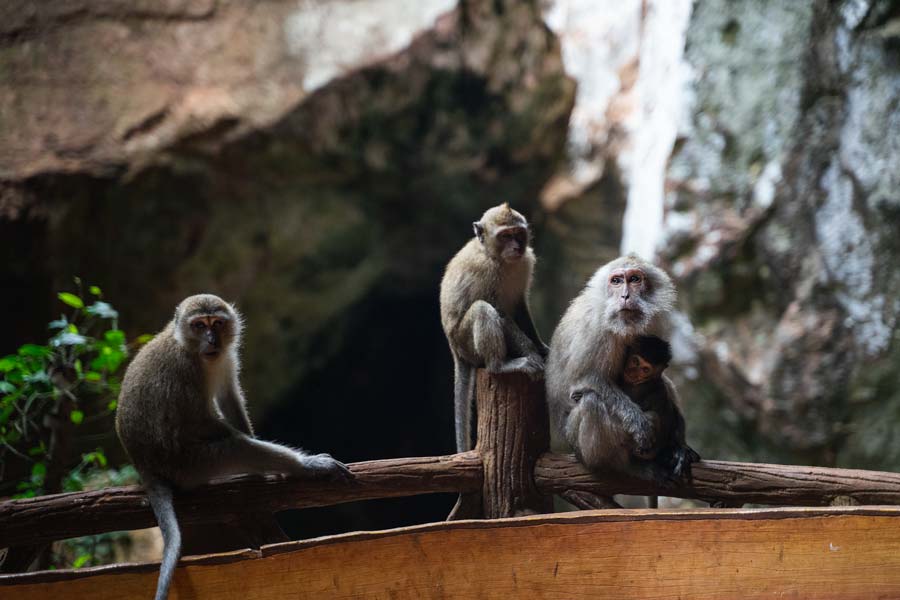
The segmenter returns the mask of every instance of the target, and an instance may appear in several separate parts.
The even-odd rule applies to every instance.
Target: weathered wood
[[[444,492],[472,492],[482,489],[482,465],[477,452],[449,456],[393,459],[354,463],[349,466],[356,478],[349,482],[327,482],[255,477],[236,478],[201,488],[194,492],[179,494],[176,498],[176,510],[183,523],[226,523],[247,512],[249,507],[256,512],[277,512],[285,509],[315,507],[361,500]],[[145,495],[139,486],[128,486],[83,493],[60,494],[0,503],[0,548],[16,544],[49,541],[105,532],[153,527],[156,523]]]
[[[539,489],[546,494],[563,494],[569,490],[587,491],[600,496],[616,494],[661,495],[732,504],[752,503],[791,506],[829,506],[838,498],[842,502],[869,505],[900,505],[900,474],[896,473],[801,466],[715,461],[702,461],[693,465],[693,478],[691,484],[662,487],[657,484],[613,474],[596,475],[591,473],[578,462],[573,455],[544,454],[538,461],[535,470],[535,480]]]
[[[171,600],[210,598],[229,600],[252,598],[261,600],[367,598],[457,598],[508,599],[559,598],[634,599],[685,598],[700,599],[789,597],[844,600],[900,597],[900,508],[849,507],[836,509],[626,510],[579,512],[509,519],[447,522],[379,532],[349,534],[269,546],[258,552],[185,561],[176,573]],[[0,595],[23,600],[54,598],[104,600],[151,597],[156,578],[155,564],[0,577]]]
[[[484,468],[482,499],[484,517],[492,519],[532,513],[543,513],[552,511],[552,502],[550,498],[539,493],[534,482],[534,466],[537,458],[549,448],[549,428],[543,382],[536,382],[519,373],[493,375],[479,368],[476,380],[478,442],[475,450],[481,455]]]

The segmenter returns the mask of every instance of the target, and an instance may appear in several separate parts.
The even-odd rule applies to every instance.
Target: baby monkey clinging
[[[652,447],[639,449],[638,457],[656,462],[671,469],[675,476],[690,476],[690,464],[700,459],[699,455],[685,443],[685,420],[676,402],[675,389],[663,375],[672,357],[669,343],[657,336],[639,336],[628,346],[620,387],[640,408],[651,419],[654,441]]]

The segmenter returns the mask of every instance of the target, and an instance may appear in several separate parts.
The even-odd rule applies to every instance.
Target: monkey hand
[[[525,366],[522,370],[534,381],[541,381],[544,377],[544,369],[545,367],[543,358],[538,353],[533,355],[529,355],[525,357]]]
[[[354,475],[345,464],[335,459],[330,455],[326,453],[303,457],[304,465],[311,476],[318,479],[323,479],[335,481],[353,479]]]
[[[688,446],[680,446],[673,452],[673,464],[672,469],[674,474],[679,477],[683,477],[689,479],[691,478],[691,464],[700,460],[699,454]]]

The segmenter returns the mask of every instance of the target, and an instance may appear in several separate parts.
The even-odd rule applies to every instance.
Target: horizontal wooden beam
[[[706,600],[786,597],[845,600],[900,597],[900,508],[847,507],[838,509],[623,510],[593,511],[482,521],[456,521],[377,532],[347,534],[264,547],[261,551],[185,560],[176,571],[170,600],[213,598],[228,600],[254,598],[265,600],[378,598],[423,599],[480,598],[490,600],[545,598],[645,599],[682,598]],[[54,598],[102,600],[151,597],[157,579],[155,565],[134,565],[0,577],[0,595],[23,600]]]
[[[353,501],[444,492],[473,492],[481,489],[483,469],[479,455],[475,451],[449,456],[391,459],[353,463],[349,466],[355,477],[351,482],[310,481],[277,477],[240,477],[213,484],[176,496],[176,511],[182,523],[223,523],[246,512],[250,505],[256,513],[330,505]],[[79,493],[56,494],[29,499],[0,502],[0,548],[26,543],[30,544],[113,531],[137,529],[155,526],[156,522],[142,489],[136,485]]]
[[[900,505],[900,473],[814,467],[717,461],[702,461],[693,465],[692,480],[688,485],[665,485],[612,474],[596,475],[587,470],[571,455],[544,454],[538,461],[535,470],[535,482],[543,493],[562,494],[569,490],[584,491],[603,496],[615,494],[660,495],[704,500],[709,502],[722,501],[728,504],[743,504],[747,503],[790,506],[826,506],[834,504]]]
[[[571,455],[544,454],[535,465],[535,484],[544,495],[580,491],[602,496],[615,494],[662,495],[738,504],[748,503],[793,506],[819,506],[835,504],[900,505],[900,474],[857,470],[716,461],[702,461],[694,466],[692,484],[665,487],[649,482],[613,475],[598,476],[589,472]],[[235,519],[252,506],[256,512],[272,512],[370,499],[444,492],[473,492],[481,489],[483,472],[480,456],[475,451],[457,455],[371,461],[350,464],[356,479],[350,483],[292,480],[281,478],[237,478],[179,495],[176,509],[183,523],[220,523]],[[80,493],[62,494],[0,503],[0,548],[25,543],[38,543],[92,534],[155,526],[155,521],[142,491],[137,485]]]

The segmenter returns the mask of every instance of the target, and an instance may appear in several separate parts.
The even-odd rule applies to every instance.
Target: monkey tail
[[[472,437],[471,430],[472,410],[475,400],[475,387],[474,368],[462,361],[454,354],[454,366],[455,378],[454,393],[456,440],[457,452],[465,452],[472,449]]]
[[[147,495],[161,531],[164,545],[163,554],[158,581],[155,600],[166,600],[174,572],[181,554],[181,534],[174,510],[172,488],[166,484],[159,481],[147,481],[145,485]]]

